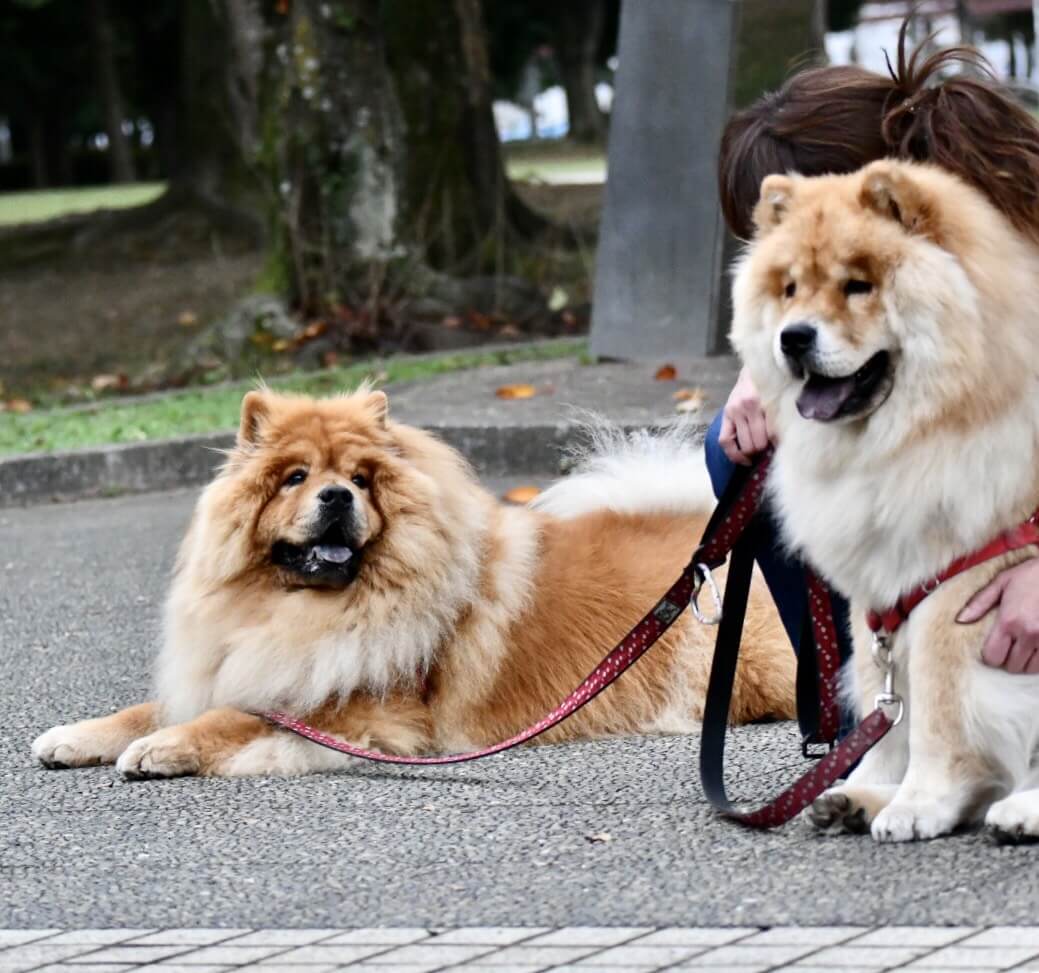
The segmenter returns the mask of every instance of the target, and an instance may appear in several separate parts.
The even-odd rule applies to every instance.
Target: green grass
[[[507,172],[510,179],[551,183],[600,182],[605,181],[607,168],[604,150],[575,145],[562,141],[534,142],[511,143],[504,147]]]
[[[241,398],[255,382],[244,382],[201,390],[176,393],[143,401],[109,400],[84,409],[67,409],[22,414],[0,413],[0,455],[45,452],[104,444],[123,443],[232,430],[237,426]],[[443,355],[390,358],[272,380],[269,386],[281,391],[320,396],[348,390],[367,378],[377,377],[380,384],[422,380],[442,374],[487,366],[574,357],[586,361],[586,342],[574,340],[484,351],[477,350]]]
[[[38,222],[74,213],[82,213],[104,208],[125,208],[145,204],[157,198],[165,189],[165,183],[156,182],[109,187],[88,187],[0,194],[0,226]]]

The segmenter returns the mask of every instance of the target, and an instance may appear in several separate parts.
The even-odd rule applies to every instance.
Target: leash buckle
[[[874,704],[876,709],[883,710],[887,707],[895,707],[895,715],[891,719],[892,727],[897,726],[903,719],[905,712],[905,702],[901,695],[895,691],[895,667],[889,635],[882,631],[874,632],[871,652],[875,663],[882,671],[884,678],[883,689],[875,698]]]
[[[700,623],[709,626],[715,626],[719,624],[722,618],[722,603],[719,590],[709,567],[702,562],[695,565],[695,573],[697,577],[697,582],[690,601],[693,614]],[[714,605],[714,609],[711,615],[705,615],[701,609],[698,602],[700,592],[705,584],[710,592]]]

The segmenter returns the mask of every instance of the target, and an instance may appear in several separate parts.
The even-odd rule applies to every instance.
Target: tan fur
[[[388,420],[385,395],[363,390],[351,396],[317,402],[254,391],[245,398],[238,444],[222,473],[203,493],[181,550],[167,608],[166,639],[159,665],[159,704],[45,734],[51,756],[70,752],[64,738],[74,733],[79,749],[64,763],[113,762],[129,777],[295,772],[343,766],[337,755],[273,729],[247,712],[276,707],[296,713],[339,738],[392,753],[421,754],[495,743],[545,715],[591,671],[610,647],[650,608],[680,572],[705,524],[706,512],[624,514],[601,510],[566,519],[527,509],[503,507],[483,489],[460,456],[432,436]],[[639,664],[584,710],[543,739],[557,742],[613,734],[691,730],[701,715],[714,633],[685,616]],[[323,486],[346,486],[353,493],[364,557],[355,580],[345,588],[311,586],[271,562],[272,544],[304,541]],[[794,716],[794,658],[764,586],[756,578],[748,615],[746,651],[738,675],[732,713],[734,722]],[[287,484],[293,470],[306,470],[305,481]]]
[[[766,179],[756,217],[759,234],[736,272],[733,336],[770,413],[780,441],[769,482],[788,542],[852,599],[856,630],[855,679],[862,714],[871,710],[882,683],[863,618],[868,609],[880,609],[1030,515],[1039,504],[1039,340],[1034,309],[1039,303],[1039,250],[980,193],[939,168],[883,160],[849,176]],[[893,638],[897,690],[906,699],[906,719],[862,760],[848,782],[818,800],[811,817],[821,829],[865,830],[882,842],[934,837],[988,813],[988,823],[1008,833],[1039,835],[1039,730],[1034,697],[1039,680],[985,668],[979,658],[994,615],[966,627],[954,620],[969,598],[1005,567],[1037,552],[1030,549],[984,564],[942,585],[921,604]],[[854,374],[876,354],[886,352],[892,364],[886,393],[861,413],[825,423],[802,418],[796,404],[805,382],[786,362],[778,336],[791,323],[812,325],[816,341],[809,370],[838,380]],[[844,286],[851,277],[873,284],[870,293],[849,293]]]

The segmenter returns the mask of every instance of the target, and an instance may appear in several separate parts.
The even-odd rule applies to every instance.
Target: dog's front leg
[[[201,775],[205,776],[296,775],[345,768],[357,760],[271,725],[260,718],[235,709],[223,708],[209,711],[189,722],[164,728],[132,743],[117,761],[117,769],[130,779]],[[364,747],[400,754],[427,753],[430,747],[429,717],[427,709],[419,700],[357,696],[342,705],[335,701],[308,715],[306,721],[324,732]]]
[[[133,780],[195,775],[213,776],[226,774],[228,765],[243,748],[273,732],[270,726],[261,718],[230,708],[220,708],[207,711],[192,721],[163,727],[130,743],[116,761],[116,767],[126,777]]]
[[[949,833],[974,815],[990,788],[992,772],[985,759],[970,744],[964,720],[964,703],[969,667],[977,664],[977,634],[949,623],[965,599],[956,585],[949,585],[950,590],[934,593],[906,624],[909,645],[897,663],[908,670],[913,716],[909,729],[909,764],[905,776],[891,803],[875,819],[871,829],[873,837],[880,842],[900,842],[932,838]]]
[[[124,709],[108,716],[57,726],[40,735],[32,744],[32,754],[48,769],[63,769],[115,763],[122,752],[135,740],[152,732],[158,725],[158,704],[153,701]]]
[[[875,818],[893,799],[906,772],[909,757],[908,708],[902,721],[864,756],[849,778],[823,793],[807,811],[808,820],[818,829],[829,834],[867,834]],[[845,672],[846,678],[853,676],[861,719],[873,709],[875,697],[883,688],[883,677],[873,660],[871,650],[872,636],[862,625],[855,633],[855,646],[851,672]]]

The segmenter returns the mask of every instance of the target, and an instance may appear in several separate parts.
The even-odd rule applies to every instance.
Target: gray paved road
[[[35,734],[53,724],[103,712],[144,698],[166,574],[193,497],[188,492],[0,512],[0,926],[178,926],[545,925],[710,925],[1035,922],[1039,885],[1039,848],[996,848],[978,834],[910,847],[878,847],[865,839],[821,839],[799,824],[773,834],[748,833],[716,820],[697,791],[695,738],[617,740],[569,747],[535,748],[453,768],[408,771],[369,766],[350,773],[297,779],[203,780],[124,783],[109,769],[49,773],[33,765],[27,747]],[[747,794],[764,793],[800,764],[789,726],[739,730],[731,743],[732,777]],[[593,844],[588,836],[606,832],[612,840]]]

